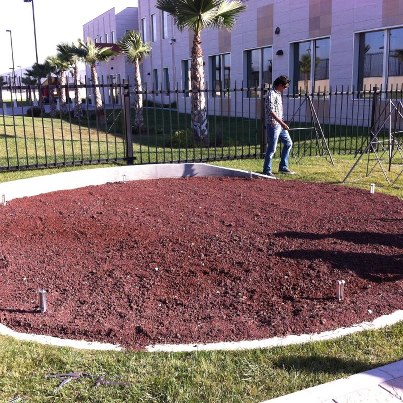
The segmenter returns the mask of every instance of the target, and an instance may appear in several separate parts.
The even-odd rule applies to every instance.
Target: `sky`
[[[139,0],[33,0],[37,40],[38,60],[42,64],[48,56],[57,55],[56,45],[62,42],[74,42],[83,36],[83,25],[103,13],[114,7],[116,13],[127,7],[136,7]],[[13,44],[14,64],[17,76],[22,68],[29,68],[36,62],[32,5],[21,0],[1,0],[0,25],[0,44],[2,51],[2,55],[0,59],[0,75],[10,74],[12,65],[11,39]],[[10,33],[6,31],[11,29],[11,38]]]

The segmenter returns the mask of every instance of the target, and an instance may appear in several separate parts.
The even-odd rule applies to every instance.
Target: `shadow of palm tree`
[[[334,357],[313,355],[309,357],[289,356],[280,358],[276,361],[272,362],[274,366],[289,371],[293,370],[312,373],[313,372],[333,374],[341,374],[350,373],[350,374],[362,372],[374,368],[370,364],[355,360],[347,360]]]
[[[330,262],[335,267],[340,270],[346,270],[353,271],[359,276],[365,279],[375,282],[398,281],[403,279],[403,254],[399,255],[389,256],[373,253],[346,252],[338,251],[314,250],[300,249],[302,250],[292,250],[280,252],[275,255],[297,260],[321,260]]]
[[[375,244],[403,248],[403,234],[378,233],[372,232],[343,231],[338,231],[328,234],[322,234],[291,231],[287,231],[285,232],[279,232],[274,235],[278,237],[283,237],[303,239],[317,240],[330,238],[337,239],[357,244],[364,244],[373,245]]]

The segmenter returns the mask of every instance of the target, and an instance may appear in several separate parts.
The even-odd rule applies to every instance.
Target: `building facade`
[[[292,91],[321,91],[344,87],[363,89],[376,85],[383,88],[394,89],[403,87],[403,0],[244,0],[247,10],[240,14],[232,31],[220,30],[205,30],[202,35],[206,80],[209,88],[219,90],[228,87],[260,87],[270,84],[277,75],[286,74],[290,77]],[[142,0],[139,5],[139,24],[143,39],[152,44],[152,54],[144,62],[144,80],[150,88],[171,88],[188,89],[192,34],[188,32],[178,32],[170,16],[155,8],[156,0]],[[255,95],[252,90],[249,95]]]
[[[138,31],[138,7],[128,7],[116,13],[114,7],[83,25],[83,37],[85,42],[90,37],[94,43],[101,45],[113,47],[124,35],[129,30],[134,30]],[[128,62],[125,55],[118,54],[106,62],[101,62],[96,66],[100,84],[106,84],[121,83],[125,80],[129,80],[129,82],[133,82],[134,74],[134,68],[132,63]],[[119,102],[120,97],[116,96],[112,101],[113,94],[108,91],[104,91],[104,103]],[[89,66],[86,66],[86,76],[90,78],[90,71]]]

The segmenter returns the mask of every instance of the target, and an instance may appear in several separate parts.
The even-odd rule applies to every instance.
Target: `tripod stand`
[[[392,162],[396,155],[400,155],[402,162],[403,158],[402,143],[399,137],[403,131],[399,129],[399,123],[403,123],[403,106],[402,101],[396,102],[389,100],[389,111],[381,124],[375,123],[370,131],[370,138],[366,147],[349,171],[343,181],[345,182],[357,166],[364,154],[368,154],[366,176],[368,177],[373,171],[378,164],[384,176],[389,185],[393,185],[402,174],[403,168],[393,182],[391,181],[382,162],[384,156],[387,154],[388,168],[389,172],[391,172]],[[388,125],[388,137],[386,141],[380,138],[380,132]],[[375,158],[375,163],[370,169],[371,153]],[[380,115],[381,116],[385,112],[386,106]],[[362,146],[364,145],[364,140]],[[402,163],[398,165],[403,165]]]
[[[294,118],[303,106],[307,103],[312,117],[311,121],[312,125],[311,127],[298,127],[290,128],[289,131],[302,131],[309,130],[314,132],[315,136],[315,140],[316,148],[320,156],[328,156],[333,166],[334,162],[320,123],[317,113],[313,104],[312,99],[310,95],[306,95],[305,97],[289,121],[289,126],[294,122]],[[305,139],[303,145],[302,156],[304,156],[307,149],[307,144]]]

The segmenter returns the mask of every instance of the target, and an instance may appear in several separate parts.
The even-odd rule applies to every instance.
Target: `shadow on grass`
[[[334,357],[314,355],[315,356],[306,357],[292,356],[282,357],[272,363],[275,367],[289,371],[298,371],[308,373],[325,373],[337,375],[337,374],[354,373],[362,372],[372,368],[370,364],[355,360],[347,360]]]

